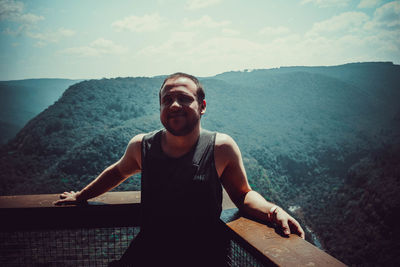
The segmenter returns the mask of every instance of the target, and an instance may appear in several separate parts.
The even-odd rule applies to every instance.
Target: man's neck
[[[199,127],[195,127],[195,128],[192,132],[187,135],[183,136],[176,136],[165,130],[162,139],[162,146],[163,152],[167,155],[171,157],[179,157],[185,154],[190,151],[190,150],[197,141],[199,137],[201,128],[199,125]]]

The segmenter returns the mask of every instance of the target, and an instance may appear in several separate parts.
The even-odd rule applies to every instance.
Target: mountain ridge
[[[61,79],[49,79],[45,78],[43,79],[28,79],[20,80],[0,81],[0,130],[0,145],[5,143],[10,139],[31,119],[41,112],[59,98],[64,90],[70,85],[81,80]]]
[[[306,226],[312,229],[326,251],[348,264],[373,265],[390,262],[390,257],[396,259],[395,241],[398,236],[396,232],[388,239],[379,234],[374,235],[375,247],[381,244],[386,250],[386,256],[373,259],[373,246],[348,254],[349,249],[364,245],[365,239],[346,238],[336,226],[347,227],[346,232],[357,231],[357,227],[366,227],[379,233],[391,223],[385,221],[377,226],[360,215],[360,219],[354,219],[355,225],[345,225],[340,219],[356,214],[370,213],[375,218],[379,218],[376,208],[385,204],[384,198],[379,197],[381,203],[375,202],[378,197],[367,190],[372,183],[383,194],[400,193],[400,186],[394,178],[400,162],[393,161],[386,165],[381,162],[397,158],[400,152],[396,147],[400,144],[400,111],[399,105],[400,101],[400,66],[386,63],[366,64],[355,64],[327,67],[322,72],[301,70],[265,72],[228,73],[200,79],[206,89],[207,111],[202,120],[203,128],[227,133],[235,139],[241,149],[250,185],[268,199],[287,209],[291,206],[299,206],[294,215]],[[56,102],[26,124],[13,140],[0,148],[0,194],[53,193],[79,189],[90,181],[103,169],[121,157],[129,140],[138,133],[149,132],[162,127],[159,121],[159,107],[158,90],[165,76],[152,77],[132,77],[82,81],[70,86]],[[134,176],[119,186],[116,190],[140,190],[140,176]],[[384,177],[383,173],[392,173],[389,184],[379,183],[378,177]],[[364,169],[372,169],[381,176],[365,176]],[[385,216],[392,215],[395,209],[387,209]],[[396,200],[388,200],[387,204],[392,207]],[[393,244],[392,249],[388,248],[388,244]],[[370,74],[375,67],[375,75]]]

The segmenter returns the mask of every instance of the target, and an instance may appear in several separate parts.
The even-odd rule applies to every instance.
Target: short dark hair
[[[166,77],[161,86],[159,92],[159,96],[160,102],[161,104],[161,91],[167,80],[176,78],[181,77],[185,77],[193,81],[197,87],[197,93],[196,91],[197,96],[197,100],[200,105],[203,101],[205,97],[205,93],[202,85],[196,77],[192,75],[180,72],[176,72]]]

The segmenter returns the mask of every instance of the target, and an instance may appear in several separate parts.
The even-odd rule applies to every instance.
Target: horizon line
[[[329,65],[291,65],[275,67],[267,68],[246,68],[238,70],[230,70],[218,73],[214,75],[210,76],[200,76],[195,75],[196,77],[201,78],[212,78],[225,73],[234,72],[249,72],[261,70],[270,70],[284,68],[308,67],[312,68],[313,67],[335,67],[354,64],[372,64],[370,63],[379,64],[388,64],[396,66],[400,66],[400,64],[397,64],[392,61],[362,61],[358,62],[350,62],[341,64]],[[50,80],[54,79],[65,80],[78,80],[82,81],[89,80],[114,79],[119,78],[153,78],[167,76],[170,74],[158,74],[160,75],[146,76],[124,76],[108,77],[86,78],[71,78],[49,77],[37,77],[25,78],[6,80],[0,80],[0,82],[25,81],[26,80]]]

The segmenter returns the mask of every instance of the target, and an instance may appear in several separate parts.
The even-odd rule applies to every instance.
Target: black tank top
[[[214,156],[214,149],[216,133],[205,130],[201,130],[199,138],[191,150],[179,158],[168,157],[162,150],[161,145],[162,130],[144,136],[142,142],[142,163],[141,196],[142,216],[141,233],[149,248],[154,250],[154,246],[161,247],[163,251],[163,262],[168,261],[175,265],[198,266],[206,264],[210,266],[222,266],[217,258],[223,257],[223,251],[226,242],[221,225],[220,217],[222,209],[222,187],[216,170]]]

